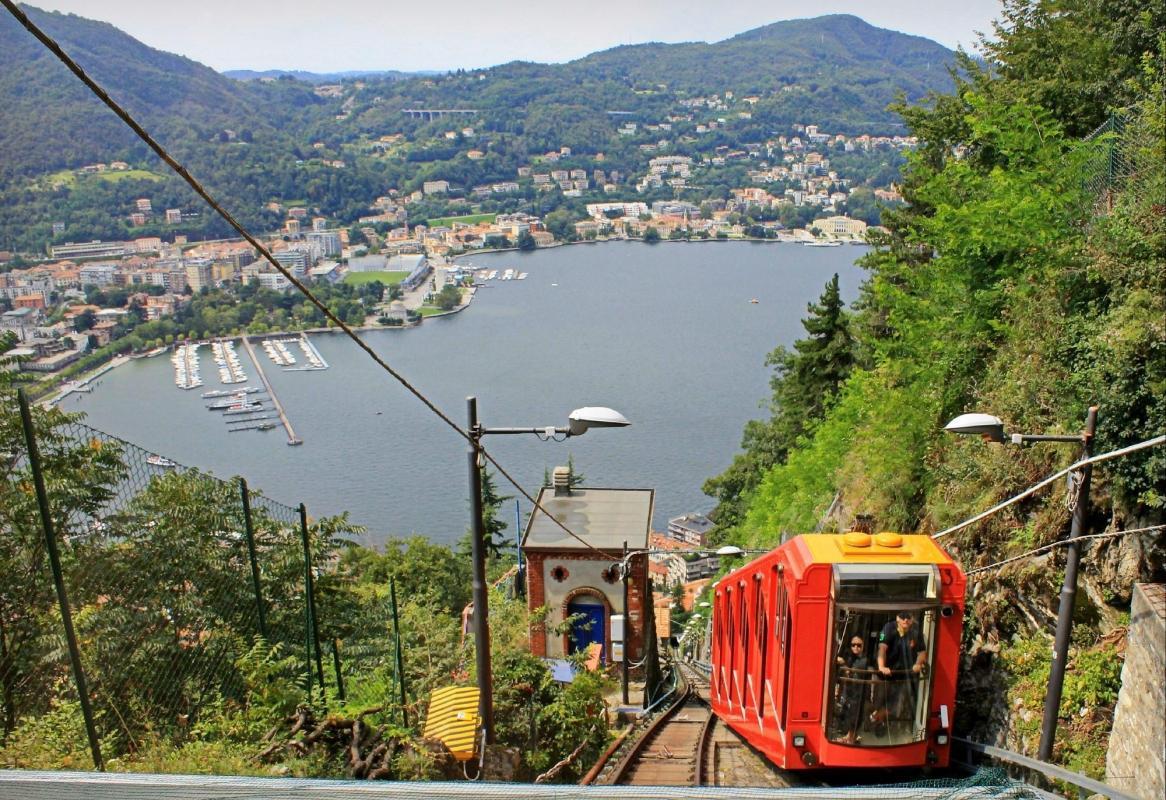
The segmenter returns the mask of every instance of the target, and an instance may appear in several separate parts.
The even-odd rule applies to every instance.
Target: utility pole
[[[1073,508],[1063,585],[1060,595],[1053,655],[1048,688],[1045,699],[1038,759],[1047,762],[1051,761],[1058,720],[1069,647],[1073,623],[1073,613],[1077,588],[1077,576],[1080,552],[1079,537],[1084,534],[1091,481],[1092,464],[1085,464],[1072,489],[1076,496]],[[1091,455],[1097,420],[1097,406],[1089,407],[1085,427],[1081,439],[1083,446],[1083,459]]]

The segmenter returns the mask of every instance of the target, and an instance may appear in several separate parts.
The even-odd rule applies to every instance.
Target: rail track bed
[[[677,701],[649,724],[641,734],[595,782],[599,784],[634,786],[722,786],[783,788],[802,784],[796,778],[775,768],[711,713],[707,698],[708,680],[698,671],[686,665],[677,665],[682,679]]]

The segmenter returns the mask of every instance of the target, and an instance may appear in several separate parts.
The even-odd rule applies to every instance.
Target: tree
[[[83,332],[92,329],[96,322],[96,316],[92,310],[86,309],[74,317],[74,330],[78,332]]]
[[[5,577],[0,586],[0,740],[6,739],[21,718],[46,712],[60,680],[56,600],[44,553],[44,533],[28,462],[15,456],[27,452],[15,395],[5,386],[7,374],[0,370],[0,450],[7,469],[0,485],[0,571]],[[112,442],[76,440],[68,435],[68,426],[79,418],[53,409],[45,411],[33,406],[32,417],[42,461],[50,509],[59,540],[66,541],[73,535],[83,536],[87,533],[77,522],[97,513],[114,495],[119,482],[126,474],[119,445]],[[66,571],[75,565],[72,547],[62,550],[62,561]]]
[[[527,251],[535,249],[537,246],[535,239],[529,231],[523,230],[519,235],[517,242],[518,249]]]
[[[831,403],[855,365],[855,344],[848,315],[841,300],[838,278],[836,273],[827,284],[818,302],[809,304],[802,324],[809,336],[796,341],[792,350],[779,346],[766,357],[766,365],[774,369],[771,379],[770,419],[766,421],[750,420],[745,426],[740,453],[725,472],[706,481],[702,491],[718,500],[718,505],[712,515],[721,527],[732,527],[742,520],[750,494],[771,467],[784,461],[801,436],[807,435],[825,415]]]
[[[643,237],[643,241],[647,243],[656,243],[661,240],[661,236],[658,230],[653,226],[648,226],[645,231]]]
[[[1158,53],[1160,33],[1166,28],[1166,7],[1155,0],[1004,0],[1000,20],[993,23],[995,38],[982,37],[983,50],[999,69],[999,88],[1051,111],[1071,136],[1084,136],[1097,127],[1112,109],[1125,107],[1138,100],[1137,81],[1144,59]]]

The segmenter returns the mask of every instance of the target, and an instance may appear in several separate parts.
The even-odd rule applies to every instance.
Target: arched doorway
[[[567,606],[567,615],[572,619],[571,628],[567,636],[567,653],[570,654],[581,651],[586,651],[592,643],[599,644],[602,662],[606,664],[606,606],[600,598],[590,594],[579,594],[570,600]]]

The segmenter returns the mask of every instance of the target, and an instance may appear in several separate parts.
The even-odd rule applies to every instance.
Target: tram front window
[[[847,745],[873,747],[905,744],[925,740],[936,613],[934,603],[937,578],[931,565],[836,565],[834,587],[834,628],[831,640],[830,689],[828,696],[827,731],[831,741]]]

